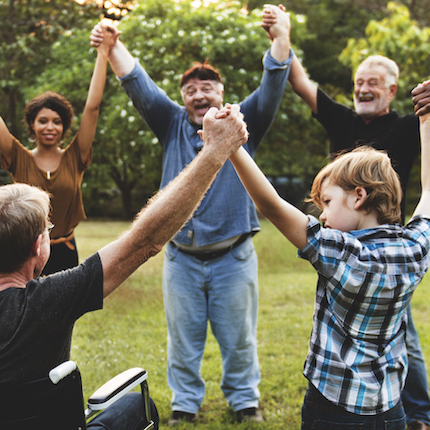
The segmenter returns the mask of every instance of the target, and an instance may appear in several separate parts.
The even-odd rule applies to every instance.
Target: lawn
[[[192,426],[195,430],[240,429],[254,428],[267,430],[278,429],[287,430],[300,428],[300,410],[307,383],[302,373],[311,326],[316,276],[309,263],[296,257],[296,251],[270,223],[262,221],[262,231],[254,237],[254,241],[259,259],[259,282],[260,288],[258,342],[261,376],[260,390],[261,394],[260,406],[265,420],[263,424],[238,424],[234,422],[234,415],[227,406],[220,389],[221,369],[221,360],[218,346],[210,331],[203,361],[202,373],[206,383],[206,396],[199,414],[199,424]],[[170,414],[170,392],[166,379],[166,326],[164,314],[161,280],[163,258],[161,253],[146,263],[116,291],[106,299],[104,310],[87,314],[76,323],[72,347],[72,359],[78,363],[83,377],[85,398],[105,381],[128,367],[143,366],[149,373],[150,392],[158,407],[161,419],[161,428],[167,427],[167,420]],[[81,261],[115,238],[128,227],[129,223],[86,220],[81,223],[75,232]],[[427,275],[413,296],[413,311],[415,324],[419,333],[426,360],[430,364],[430,315],[427,301],[430,279]]]

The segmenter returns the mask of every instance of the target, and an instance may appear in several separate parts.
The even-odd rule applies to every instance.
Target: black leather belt
[[[246,239],[251,235],[248,233],[240,236],[238,240],[231,245],[229,247],[214,251],[200,251],[202,252],[188,250],[178,247],[172,242],[169,242],[181,252],[185,254],[190,255],[202,261],[207,261],[215,259],[220,257],[226,254],[246,241]]]

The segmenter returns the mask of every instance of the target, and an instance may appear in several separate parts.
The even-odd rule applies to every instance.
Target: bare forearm
[[[108,52],[98,50],[95,64],[93,73],[90,84],[87,98],[86,102],[85,109],[98,111],[101,103],[106,81],[107,69],[108,56]]]
[[[312,112],[317,113],[317,87],[309,78],[305,70],[297,57],[298,56],[294,56],[290,69],[289,80],[291,87],[296,94],[304,100],[307,105],[311,108]]]
[[[5,157],[9,164],[12,148],[12,136],[9,131],[9,130],[2,117],[0,117],[0,153]]]
[[[215,166],[208,157],[201,153],[196,158],[181,174],[149,201],[148,205],[139,213],[130,230],[118,241],[107,246],[100,251],[105,275],[104,292],[106,297],[129,276],[142,264],[150,258],[160,252],[164,244],[171,239],[189,218],[201,202],[202,198],[214,179],[221,165]]]
[[[114,47],[110,50],[109,61],[113,71],[118,77],[122,77],[130,73],[133,69],[135,65],[135,59],[123,44],[118,40]]]
[[[421,148],[421,175],[422,189],[430,192],[430,113],[420,117]]]
[[[282,63],[288,59],[290,55],[290,39],[288,34],[282,37],[278,37],[274,39],[271,46],[270,51],[271,56],[278,62]]]
[[[306,215],[297,208],[282,199],[248,153],[242,147],[240,150],[230,158],[242,182],[255,204],[259,212],[276,226],[285,237],[295,246],[299,249],[305,246],[307,239],[306,234],[308,219]]]
[[[238,152],[229,158],[233,164],[244,186],[253,200],[259,212],[268,219],[270,218],[270,213],[273,212],[278,205],[281,198],[251,157],[244,148],[240,148]]]
[[[414,215],[424,214],[430,216],[430,113],[420,116],[421,151],[421,181],[422,191],[420,200],[415,210]]]
[[[217,108],[211,108],[206,114],[203,121],[203,130],[198,132],[204,142],[204,146],[195,159],[166,187],[156,195],[140,213],[129,231],[120,239],[114,243],[107,246],[100,251],[103,266],[104,278],[104,291],[105,295],[109,294],[146,260],[160,251],[165,243],[179,230],[192,214],[197,207],[220,169],[230,155],[246,142],[248,134],[239,105],[223,107],[223,113],[217,118]]]

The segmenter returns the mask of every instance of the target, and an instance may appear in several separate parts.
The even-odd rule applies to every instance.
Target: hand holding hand
[[[97,48],[105,41],[109,47],[109,49],[115,45],[118,37],[121,33],[117,28],[112,22],[113,21],[105,19],[100,22],[96,24],[91,32],[90,39],[90,45]]]
[[[276,37],[285,37],[289,38],[291,25],[290,22],[290,14],[286,12],[285,7],[281,4],[278,6],[271,5],[269,4],[265,4],[263,10],[263,14],[261,26],[267,33],[269,39],[273,41]]]
[[[414,104],[414,108],[416,115],[421,116],[425,114],[430,113],[430,80],[424,82],[419,84],[413,89],[411,93],[413,97],[412,98]]]
[[[226,104],[226,106],[220,110],[212,108],[207,112],[203,120],[203,129],[198,132],[204,143],[203,150],[211,153],[212,157],[218,159],[221,165],[248,140],[248,133],[246,124],[243,119],[243,115],[240,111],[239,105],[234,105]]]

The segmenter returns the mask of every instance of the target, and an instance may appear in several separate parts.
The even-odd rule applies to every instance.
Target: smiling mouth
[[[209,110],[210,106],[208,105],[197,105],[199,106],[195,106],[194,108],[197,113],[203,115]]]
[[[374,96],[372,95],[363,95],[359,94],[358,99],[361,102],[370,102],[374,100]]]

